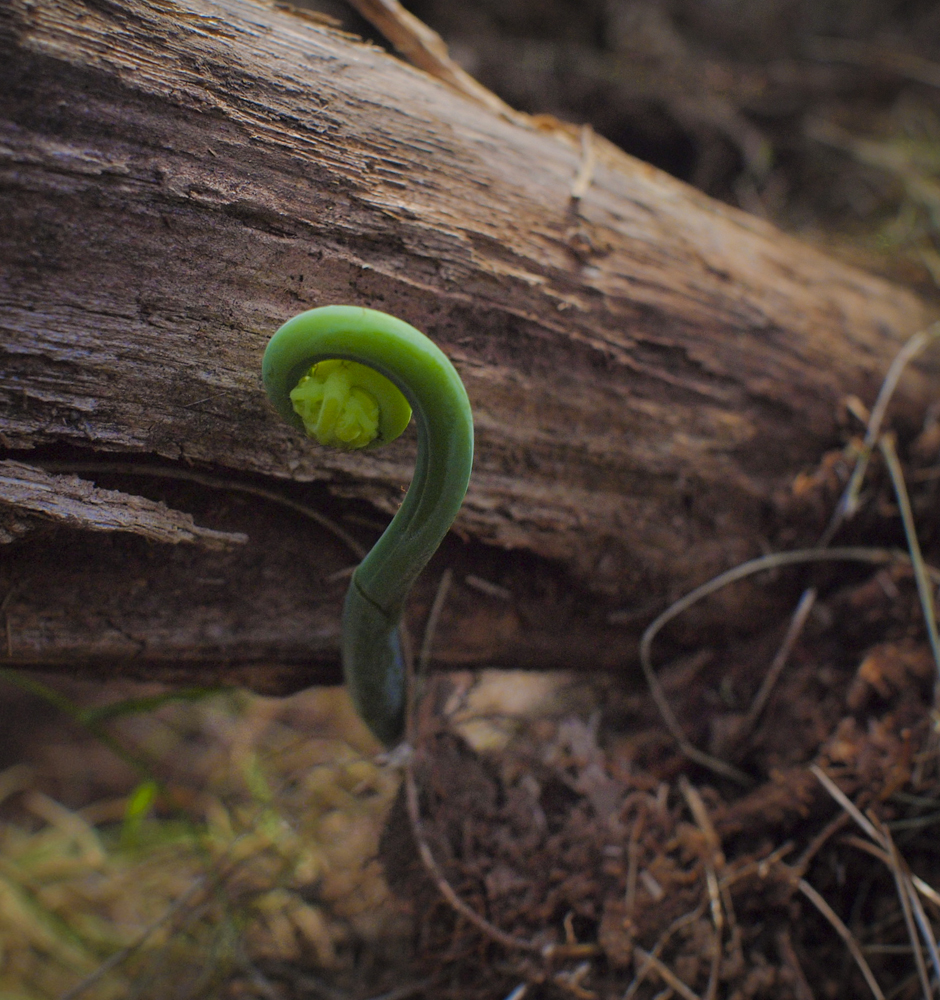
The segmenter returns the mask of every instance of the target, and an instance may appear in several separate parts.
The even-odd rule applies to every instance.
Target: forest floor
[[[712,635],[657,668],[652,645],[652,689],[619,678],[495,671],[430,674],[413,715],[410,754],[381,755],[339,688],[271,700],[241,693],[172,692],[137,684],[109,690],[50,677],[4,673],[0,763],[0,996],[5,998],[244,997],[282,998],[451,997],[698,997],[771,998],[930,997],[940,913],[940,719],[934,701],[936,674],[914,568],[906,558],[890,476],[873,468],[849,542],[881,563],[763,567],[764,586],[793,594],[793,617],[752,635]],[[856,461],[849,446],[794,483],[794,493],[806,508],[834,507]],[[904,468],[923,537],[938,538],[936,460]],[[940,426],[934,424],[910,452],[935,451]]]
[[[758,632],[699,635],[696,644],[651,643],[647,681],[496,672],[428,676],[413,716],[411,754],[383,758],[339,690],[324,690],[275,701],[239,693],[170,692],[140,684],[107,691],[43,676],[0,676],[0,999],[95,997],[394,998],[773,998],[779,1000],[931,997],[940,979],[940,748],[934,608],[940,562],[940,404],[913,435],[895,442],[874,400],[847,400],[846,437],[795,480],[780,504],[796,526],[816,526],[827,550],[852,546],[870,553],[787,567],[764,565],[760,586],[792,596],[792,616]],[[940,265],[940,18],[936,4],[745,2],[582,3],[505,1],[498,5],[425,0],[412,8],[442,33],[458,60],[515,107],[581,123],[717,196],[936,299]],[[324,3],[346,28],[380,39],[339,3]],[[858,498],[857,509],[827,533],[846,495]],[[923,560],[903,524],[910,512]]]

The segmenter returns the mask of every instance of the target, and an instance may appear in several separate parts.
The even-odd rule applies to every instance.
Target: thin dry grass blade
[[[803,879],[799,879],[797,885],[800,890],[829,922],[846,944],[876,1000],[885,1000],[885,996],[875,978],[856,940],[849,929],[833,910],[822,896],[807,882]]]
[[[653,968],[668,986],[686,1000],[703,1000],[692,990],[669,969],[660,959],[638,947],[634,947],[635,955],[644,963]]]
[[[772,663],[765,676],[760,688],[754,698],[737,734],[737,740],[742,741],[752,730],[759,718],[782,672],[803,629],[816,600],[817,592],[815,588],[808,588],[801,597],[793,614],[785,636]]]
[[[870,844],[853,837],[848,839],[851,843],[882,861],[890,870],[895,882],[905,922],[912,945],[917,973],[925,999],[931,1000],[932,989],[918,936],[918,928],[923,939],[939,981],[940,979],[940,956],[933,933],[918,896],[918,889],[887,828],[879,823],[878,827],[857,808],[822,769],[816,765],[811,765],[811,770],[829,793],[863,830],[874,843]]]
[[[824,546],[831,539],[843,521],[853,516],[858,507],[858,496],[872,450],[881,433],[881,428],[888,405],[904,370],[910,362],[940,334],[940,322],[935,322],[929,327],[914,334],[898,352],[888,370],[869,418],[862,450],[851,476],[821,541]]]
[[[934,600],[920,547],[902,468],[896,452],[893,435],[885,435],[878,441],[885,459],[896,495],[909,548],[910,556],[931,647],[938,673],[940,677],[940,638],[937,627]]]
[[[643,953],[644,955],[649,954],[650,957],[657,958],[673,935],[686,926],[696,921],[704,914],[707,904],[703,902],[694,909],[680,916],[663,932],[650,953]],[[646,958],[641,958],[638,970],[633,981],[629,985],[621,1000],[632,1000],[640,986],[653,966]]]
[[[932,992],[926,965],[918,937],[918,933],[912,910],[911,897],[916,895],[898,855],[896,848],[886,829],[882,834],[887,848],[888,866],[894,879],[906,927],[911,943],[917,974],[921,984],[924,1000],[931,1000]]]
[[[872,840],[884,849],[885,845],[882,838],[872,824],[840,789],[824,770],[814,763],[809,768],[827,791],[836,801],[855,821]]]
[[[932,928],[921,903],[907,864],[899,853],[888,828],[884,826],[882,833],[891,865],[891,870],[896,882],[907,922],[919,975],[926,1000],[930,1000],[932,993],[929,977],[917,936],[918,929],[931,960],[935,975],[940,983],[940,956]]]
[[[441,615],[451,586],[453,575],[451,568],[447,567],[442,574],[427,621],[418,660],[417,672],[420,679],[426,675],[430,661],[434,640]]]
[[[207,875],[196,880],[189,890],[172,903],[159,918],[143,931],[133,943],[114,953],[105,960],[91,973],[61,996],[59,1000],[76,1000],[90,989],[112,970],[117,967],[145,944],[148,938],[160,927],[169,921],[183,908],[191,902],[201,888],[206,885]]]
[[[689,741],[671,707],[652,665],[651,650],[653,641],[666,624],[699,601],[725,587],[754,574],[786,566],[829,561],[853,561],[877,564],[883,564],[897,561],[910,562],[910,556],[900,551],[867,547],[835,547],[830,549],[814,548],[773,554],[749,560],[711,579],[672,604],[649,625],[642,636],[639,651],[641,666],[653,699],[666,726],[685,756],[708,769],[745,787],[754,783],[747,774],[727,762],[698,749]]]

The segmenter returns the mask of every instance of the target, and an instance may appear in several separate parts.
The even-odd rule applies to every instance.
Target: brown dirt
[[[413,768],[426,843],[451,888],[498,932],[489,933],[456,914],[419,858],[405,800],[401,794],[383,838],[383,858],[391,885],[412,907],[417,968],[434,983],[427,996],[461,998],[506,996],[525,983],[530,997],[655,997],[678,980],[696,997],[841,998],[869,995],[866,984],[833,926],[808,897],[816,890],[854,935],[886,996],[921,996],[892,871],[864,849],[867,839],[810,768],[821,768],[866,815],[889,830],[905,863],[931,886],[940,883],[936,830],[940,817],[940,752],[934,696],[936,668],[927,643],[911,569],[900,565],[870,572],[837,568],[771,579],[767,588],[818,585],[819,597],[755,728],[742,732],[742,721],[786,632],[787,621],[753,636],[699,636],[699,644],[658,671],[671,704],[692,744],[742,768],[752,783],[744,788],[684,759],[647,693],[629,694],[611,680],[598,689],[601,708],[586,719],[565,712],[533,722],[498,752],[476,753],[443,718],[426,716]],[[792,485],[792,516],[818,518],[846,479],[846,456],[832,454]],[[876,487],[851,534],[864,533],[882,543],[898,543],[895,512],[885,484]],[[926,512],[922,532],[936,555],[936,466],[908,468],[915,508]],[[438,706],[448,703],[447,679],[440,678],[427,698]],[[644,966],[643,953],[653,953],[661,967]],[[506,947],[499,933],[517,938],[518,947]],[[911,451],[923,457],[927,433]],[[940,908],[924,904],[935,921]]]
[[[822,786],[809,765],[821,766],[858,805],[887,825],[911,868],[933,886],[940,880],[936,835],[940,794],[937,733],[930,709],[935,668],[918,624],[909,570],[882,571],[832,590],[820,602],[756,730],[737,744],[729,738],[782,637],[782,629],[716,650],[707,666],[690,676],[688,659],[663,672],[673,706],[695,742],[741,765],[755,782],[747,789],[722,781],[682,759],[646,694],[627,697],[608,691],[608,709],[586,721],[569,716],[536,722],[500,753],[479,755],[443,724],[423,736],[415,767],[427,844],[457,894],[491,924],[536,948],[505,948],[455,914],[417,857],[403,796],[393,812],[383,842],[383,857],[392,887],[412,903],[417,966],[435,982],[428,996],[461,998],[505,996],[522,983],[538,989],[529,996],[621,997],[642,969],[642,952],[652,952],[698,997],[850,997],[866,995],[866,986],[836,933],[798,887],[802,878],[823,895],[856,936],[884,990],[902,998],[919,996],[896,892],[889,870],[850,841],[864,838]],[[662,972],[648,971],[635,996],[653,997],[670,984]]]

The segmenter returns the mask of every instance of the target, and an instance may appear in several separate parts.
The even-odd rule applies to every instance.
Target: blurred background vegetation
[[[587,124],[621,148],[718,198],[818,242],[864,266],[929,291],[940,277],[937,238],[940,215],[940,6],[929,0],[510,0],[413,0],[405,5],[442,35],[456,61],[516,109]],[[304,0],[380,45],[382,40],[340,0]]]

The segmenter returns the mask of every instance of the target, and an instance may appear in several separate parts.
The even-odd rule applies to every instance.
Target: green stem
[[[354,573],[344,604],[342,649],[344,673],[357,708],[376,736],[388,747],[400,739],[404,730],[405,678],[398,633],[408,591],[452,525],[466,492],[473,458],[472,415],[464,386],[447,357],[425,336],[403,321],[374,310],[348,306],[328,306],[302,313],[285,323],[273,336],[263,357],[263,377],[268,396],[284,419],[302,430],[305,425],[292,406],[290,393],[315,363],[339,358],[365,365],[389,379],[404,395],[415,412],[418,436],[417,464],[411,486],[393,521]]]

